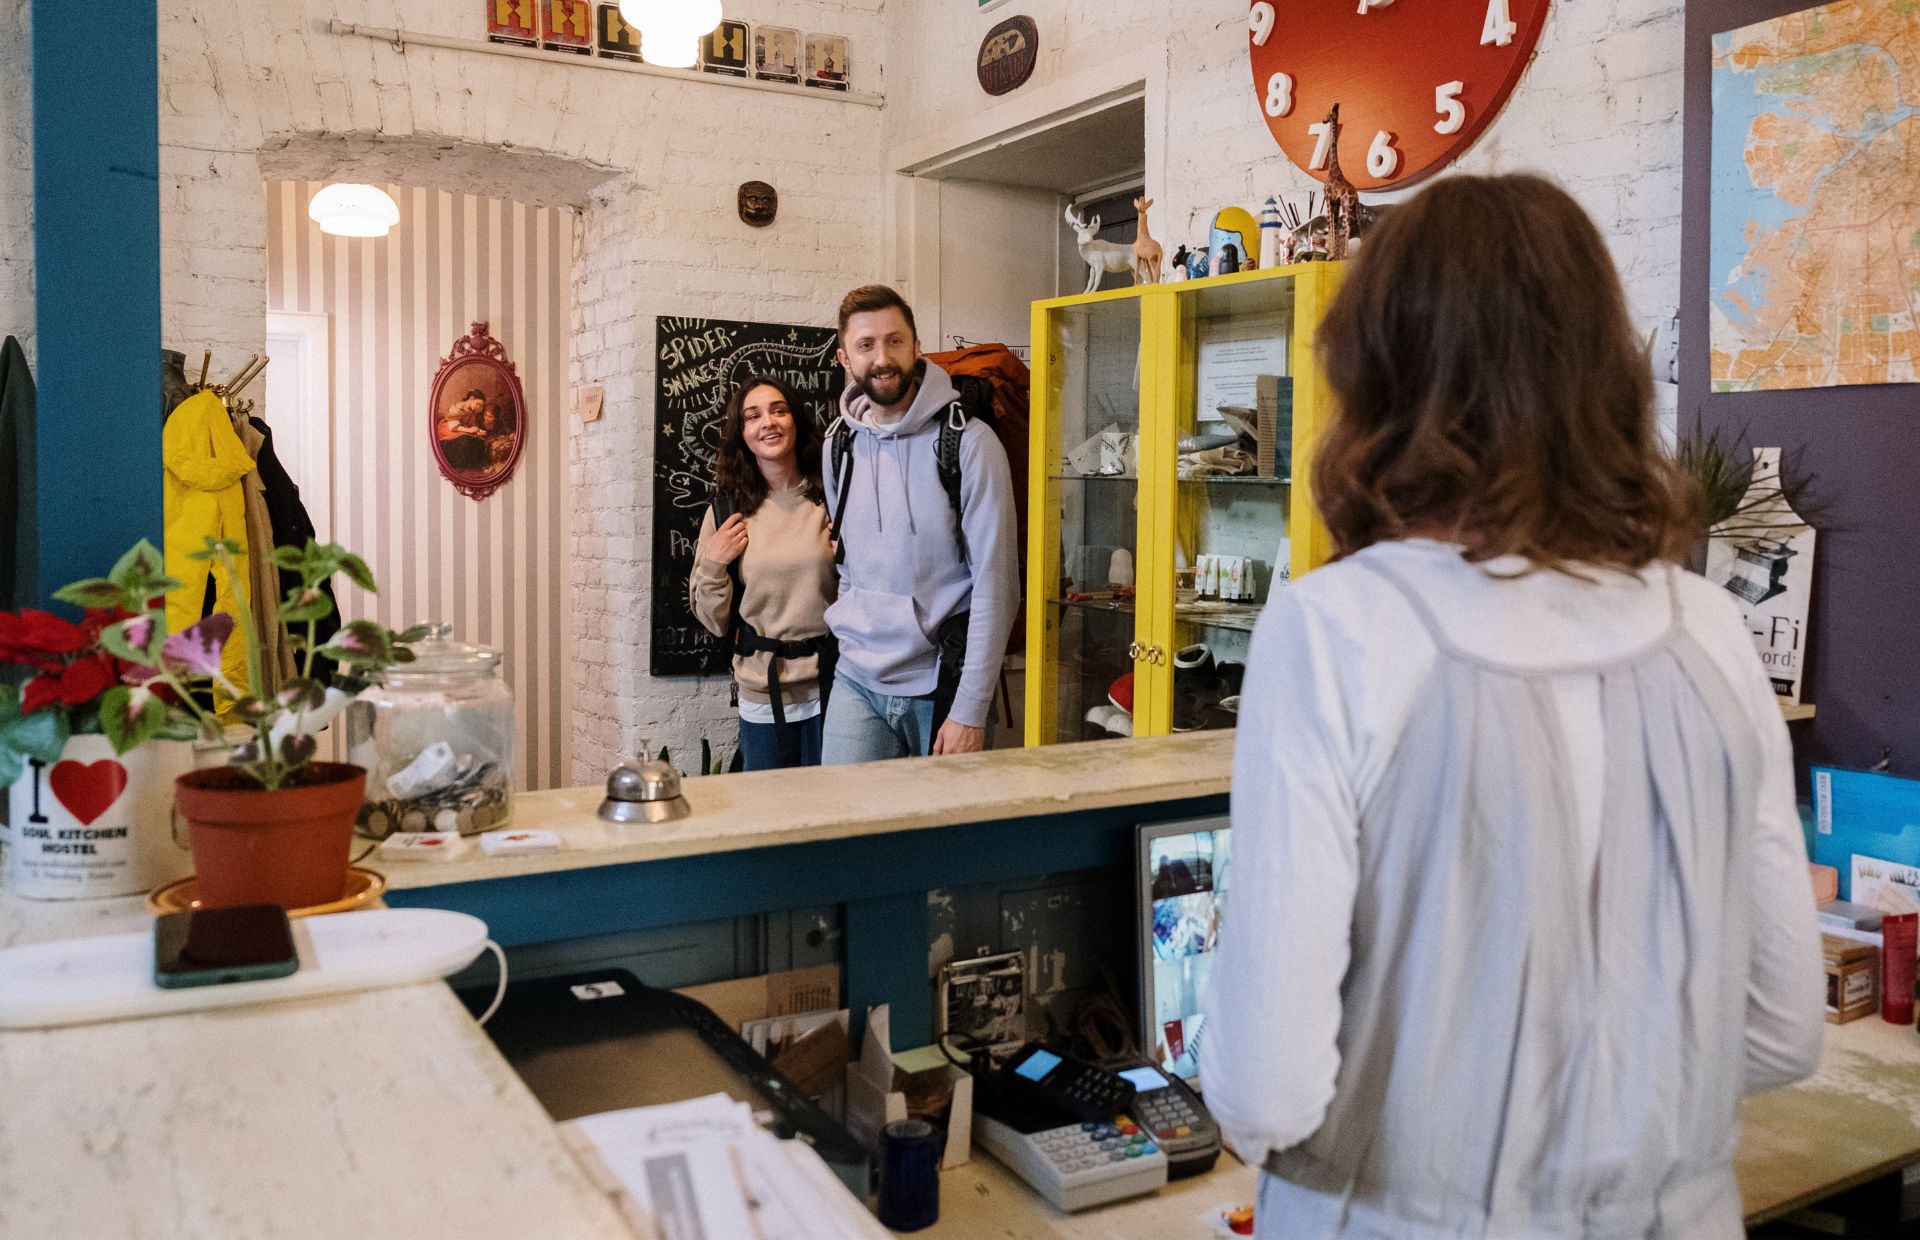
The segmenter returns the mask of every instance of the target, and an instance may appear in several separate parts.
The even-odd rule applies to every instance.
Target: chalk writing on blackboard
[[[663,316],[656,319],[655,453],[650,673],[657,676],[704,674],[714,669],[719,642],[691,616],[687,588],[700,524],[711,498],[713,469],[725,406],[735,386],[752,374],[771,374],[791,384],[821,428],[831,422],[844,381],[835,357],[836,332],[826,328]]]

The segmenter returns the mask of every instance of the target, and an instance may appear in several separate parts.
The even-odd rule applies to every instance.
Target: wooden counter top
[[[513,828],[555,830],[566,841],[562,851],[545,855],[485,857],[476,850],[455,862],[377,864],[393,888],[402,889],[919,830],[965,823],[992,822],[1079,810],[1097,810],[1224,794],[1229,791],[1234,732],[1219,731],[921,759],[689,779],[682,785],[693,815],[667,824],[612,824],[595,815],[605,790],[598,786],[520,794],[514,800]]]
[[[406,1237],[410,1240],[515,1240],[548,1235],[580,1240],[633,1240],[633,1233],[561,1145],[545,1112],[444,984],[433,983],[265,1006],[39,1031],[0,1031],[0,1236],[224,1240]],[[0,945],[145,929],[152,921],[140,898],[57,905],[0,897]]]
[[[1827,1028],[1821,1064],[1813,1077],[1796,1085],[1757,1096],[1746,1101],[1736,1167],[1744,1209],[1749,1226],[1781,1216],[1843,1190],[1920,1162],[1920,1034],[1912,1027],[1889,1024],[1874,1015]]]

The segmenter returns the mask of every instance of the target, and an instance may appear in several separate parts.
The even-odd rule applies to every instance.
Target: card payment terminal
[[[1151,1065],[1118,1068],[1115,1073],[1134,1087],[1135,1094],[1126,1114],[1157,1142],[1168,1158],[1170,1179],[1203,1173],[1214,1166],[1221,1149],[1220,1130],[1196,1094],[1182,1080],[1164,1074]]]

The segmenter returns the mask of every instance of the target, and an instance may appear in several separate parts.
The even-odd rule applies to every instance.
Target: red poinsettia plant
[[[120,609],[91,608],[77,624],[45,611],[28,609],[15,613],[0,612],[0,660],[28,669],[31,675],[19,691],[19,712],[27,715],[56,704],[70,711],[96,707],[101,694],[121,681],[129,666],[101,647],[100,634],[107,626],[132,617]]]
[[[222,669],[222,652],[235,633],[234,617],[218,612],[175,634],[166,631],[164,597],[181,584],[165,574],[162,554],[144,539],[123,557],[108,576],[72,583],[53,597],[83,610],[77,622],[38,609],[0,614],[0,659],[27,672],[23,685],[0,684],[0,787],[15,782],[29,759],[52,763],[72,733],[101,733],[122,754],[153,738],[226,740],[229,723],[252,733],[231,755],[231,762],[266,789],[278,788],[316,755],[315,734],[338,714],[355,690],[376,679],[388,665],[412,660],[405,643],[421,633],[396,634],[371,621],[351,621],[322,645],[315,627],[334,607],[319,586],[338,571],[371,592],[372,574],[358,557],[333,544],[275,548],[274,563],[301,578],[280,609],[300,661],[298,676],[272,695],[259,692],[261,649],[237,570],[238,545],[211,537],[192,558],[220,563],[235,585],[248,659],[248,685],[232,685]],[[231,719],[221,717],[207,704],[216,694],[231,703]],[[320,660],[335,665],[328,684],[315,674]]]
[[[108,635],[162,601],[167,586],[158,552],[144,541],[117,564],[113,576],[129,588],[91,605],[63,590],[54,597],[83,607],[78,622],[36,608],[0,613],[0,662],[14,667],[10,683],[0,684],[0,787],[17,781],[29,759],[50,763],[57,761],[69,735],[107,732],[121,754],[154,735],[188,740],[195,734],[192,719],[172,714],[138,738],[108,727],[102,714],[111,697],[128,696],[142,669],[112,649]]]

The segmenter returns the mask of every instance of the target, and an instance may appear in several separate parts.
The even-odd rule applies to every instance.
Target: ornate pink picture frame
[[[468,335],[457,340],[437,372],[430,399],[428,436],[441,472],[462,494],[476,500],[484,499],[510,479],[525,444],[527,411],[522,386],[502,344],[489,335],[489,323],[474,322]]]

